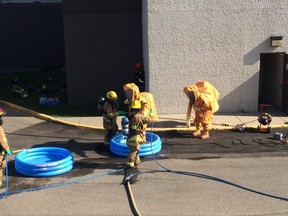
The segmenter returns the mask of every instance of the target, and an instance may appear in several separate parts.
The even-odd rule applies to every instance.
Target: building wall
[[[63,25],[62,6],[60,3],[51,4],[39,3],[32,4],[26,3],[28,4],[0,4],[0,27],[1,31],[0,38],[0,71],[11,70],[20,69],[30,68],[59,67],[65,66],[64,37]]]
[[[243,110],[250,112],[257,111],[258,103],[259,67],[260,53],[281,52],[287,52],[288,7],[287,0],[268,1],[246,0],[241,1],[237,0],[184,0],[180,1],[166,0],[143,0],[143,26],[144,64],[146,71],[147,87],[154,96],[158,111],[162,114],[186,113],[187,99],[183,92],[183,87],[201,80],[206,80],[214,84],[220,93],[220,112],[235,112]],[[282,35],[285,44],[281,47],[270,47],[270,38],[274,35]]]
[[[77,106],[88,105],[96,105],[99,97],[105,96],[106,92],[113,90],[117,92],[119,96],[119,101],[123,107],[125,96],[123,89],[124,84],[135,81],[134,74],[136,61],[142,61],[142,7],[141,0],[89,0],[85,1],[81,0],[63,0],[63,7],[66,59],[68,101],[69,105]]]

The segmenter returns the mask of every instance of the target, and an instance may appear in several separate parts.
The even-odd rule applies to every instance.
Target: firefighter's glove
[[[187,128],[190,128],[191,122],[190,123],[190,118],[187,118],[186,120],[186,124]]]
[[[127,98],[124,102],[124,104],[130,104],[128,99]]]
[[[118,114],[122,116],[127,114],[127,112],[123,111],[118,111]]]
[[[5,152],[5,154],[9,155],[13,153],[12,152],[10,149],[6,149]]]
[[[117,118],[119,116],[119,112],[118,111],[114,113],[114,118]]]
[[[150,110],[150,117],[153,118],[155,113],[154,112],[151,108]]]

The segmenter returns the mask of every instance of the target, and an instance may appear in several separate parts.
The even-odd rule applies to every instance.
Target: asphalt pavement
[[[31,177],[20,174],[15,170],[15,155],[9,155],[8,172],[8,190],[2,187],[1,215],[135,215],[135,205],[140,215],[235,215],[239,216],[262,215],[288,215],[288,180],[288,144],[274,138],[274,133],[278,132],[284,135],[288,134],[287,115],[278,110],[273,110],[270,133],[259,133],[258,113],[221,113],[215,115],[210,138],[206,140],[191,137],[193,127],[186,129],[185,114],[177,115],[159,115],[159,122],[149,125],[148,130],[160,136],[162,144],[162,149],[158,154],[142,158],[142,163],[138,166],[138,170],[129,170],[127,175],[137,172],[131,182],[132,200],[126,185],[121,184],[126,173],[122,166],[126,158],[114,155],[103,146],[103,138],[102,117],[55,118],[15,108],[10,106],[6,106],[7,114],[4,118],[4,126],[10,147],[13,150],[41,147],[60,147],[65,148],[72,152],[75,160],[73,169],[61,175],[50,177]],[[234,129],[239,123],[246,129],[242,132]],[[121,118],[117,118],[120,126]]]

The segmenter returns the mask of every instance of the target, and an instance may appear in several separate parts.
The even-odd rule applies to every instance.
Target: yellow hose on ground
[[[133,195],[130,184],[129,180],[123,185],[127,186],[126,190],[128,193],[129,198],[132,204],[134,213],[135,216],[141,216],[141,215],[138,209]]]
[[[79,124],[73,123],[59,119],[56,118],[48,115],[36,112],[22,107],[2,100],[0,100],[0,105],[2,105],[10,108],[15,110],[29,115],[44,120],[64,125],[83,128],[88,128],[98,130],[104,130],[104,128],[102,127],[89,125]],[[192,131],[196,129],[193,126],[189,128],[184,127],[176,128],[153,128],[153,132],[167,132],[188,131]],[[228,124],[226,124],[230,126],[212,127],[211,126],[211,130],[230,130],[234,128],[234,127]],[[286,127],[286,125],[271,125],[271,128],[288,128],[288,123]],[[257,126],[251,127],[253,126],[247,128],[257,128]]]
[[[23,151],[27,151],[27,149],[20,149],[18,150],[14,150],[13,149],[12,154],[20,153],[19,152]]]

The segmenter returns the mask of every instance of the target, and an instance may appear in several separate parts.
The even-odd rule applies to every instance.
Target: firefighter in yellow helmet
[[[130,150],[127,157],[126,165],[129,167],[133,167],[141,162],[140,159],[139,155],[140,145],[145,143],[145,138],[143,132],[143,125],[148,124],[153,122],[152,114],[151,112],[151,116],[144,116],[141,112],[141,104],[139,100],[134,100],[132,103],[130,108],[131,108],[130,112],[128,116],[129,122],[129,135],[127,139],[127,144]]]
[[[0,154],[0,188],[2,185],[2,181],[4,170],[6,166],[6,154],[9,155],[12,153],[10,149],[9,148],[8,142],[2,126],[3,122],[2,118],[5,113],[1,107],[0,109],[0,151],[1,149]]]
[[[129,104],[129,111],[131,108],[131,104],[132,104],[134,100],[136,100],[140,101],[141,105],[141,113],[145,116],[149,116],[151,112],[154,113],[153,116],[154,123],[158,121],[158,117],[155,104],[154,102],[154,98],[152,94],[148,92],[141,92],[139,91],[139,87],[134,83],[128,83],[123,86],[123,89],[127,98],[127,100],[123,103]],[[142,128],[142,130],[144,137],[144,143],[146,143],[146,132],[147,124],[144,124]]]
[[[190,128],[190,122],[191,110],[193,106],[195,113],[195,117],[194,121],[196,129],[192,136],[199,137],[205,139],[209,138],[209,132],[211,123],[214,116],[214,113],[218,111],[219,107],[218,100],[220,95],[217,89],[213,85],[206,81],[198,81],[195,85],[191,85],[184,87],[183,91],[189,99],[186,118],[187,127]]]
[[[105,130],[105,134],[104,143],[106,147],[109,147],[111,137],[117,134],[118,130],[117,120],[118,112],[118,97],[115,91],[109,91],[108,93],[107,91],[105,102],[103,106],[103,126]]]

